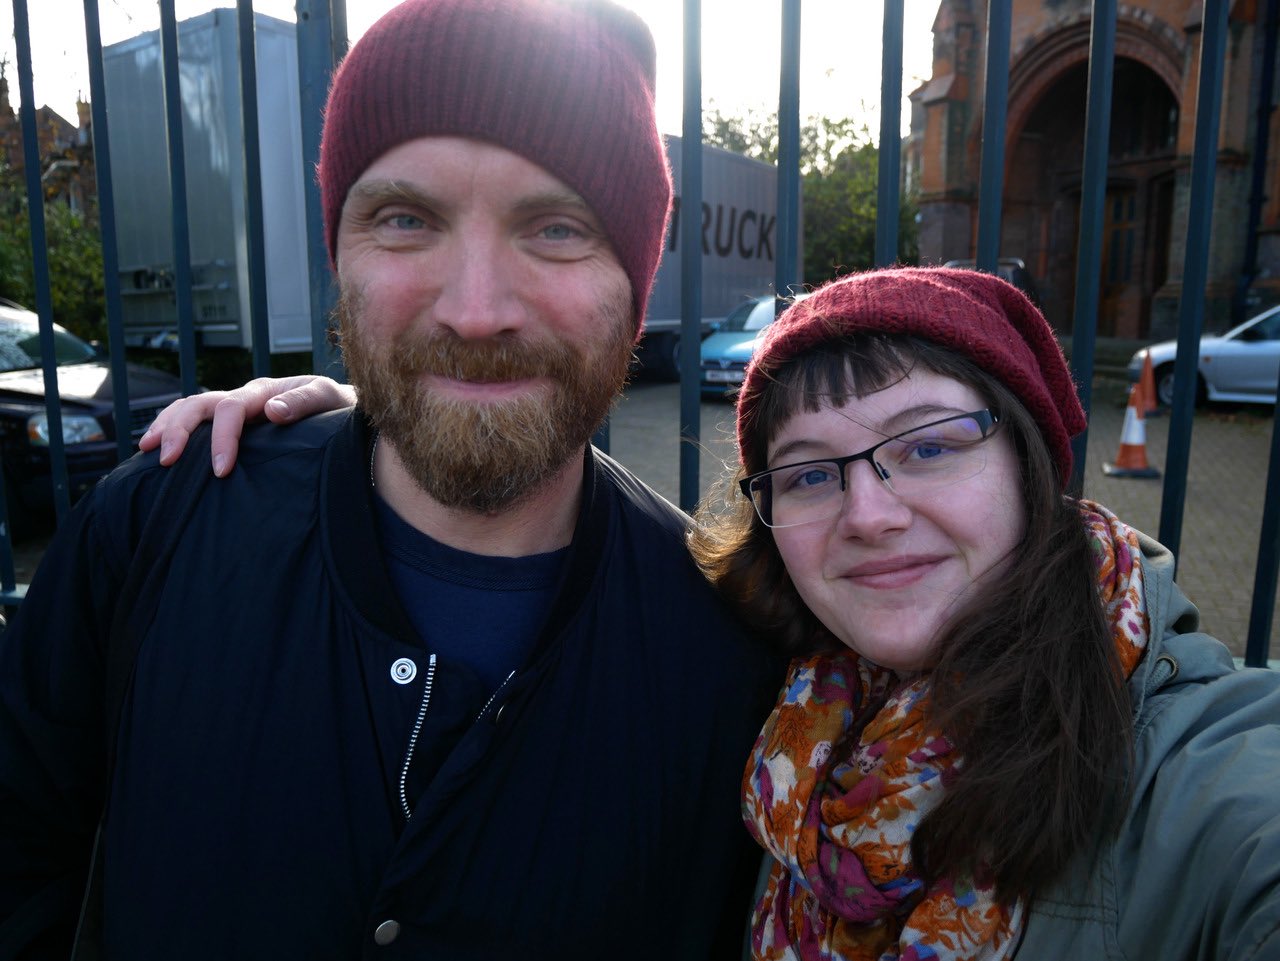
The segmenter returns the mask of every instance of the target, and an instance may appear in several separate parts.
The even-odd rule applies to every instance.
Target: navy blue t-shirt
[[[467,666],[492,693],[513,672],[525,664],[552,603],[558,578],[568,549],[516,558],[473,554],[444,545],[408,524],[380,497],[375,497],[381,540],[389,575],[408,617],[426,646],[440,661]]]

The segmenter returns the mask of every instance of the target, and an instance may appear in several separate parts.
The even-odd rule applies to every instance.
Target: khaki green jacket
[[[1141,959],[1155,961],[1280,959],[1280,672],[1260,669],[1235,670],[1230,653],[1220,642],[1198,631],[1199,613],[1172,581],[1173,557],[1157,542],[1143,536],[1147,604],[1153,636],[1150,649],[1129,683],[1135,710],[1134,801],[1117,836],[1106,843],[1095,858],[1080,858],[1055,885],[1035,898],[1016,958],[1037,961],[1053,959]]]

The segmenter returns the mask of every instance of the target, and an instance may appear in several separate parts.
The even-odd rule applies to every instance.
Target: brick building
[[[47,105],[36,109],[36,127],[42,171],[41,178],[46,203],[61,202],[69,205],[90,223],[96,223],[97,195],[89,103],[77,100],[77,124],[71,123]],[[4,63],[0,61],[0,164],[8,167],[16,177],[20,190],[24,185],[25,158],[20,118],[11,103],[9,85]]]
[[[1129,0],[1118,7],[1098,333],[1104,336],[1161,338],[1176,335],[1194,132],[1201,33],[1201,0]],[[1071,329],[1081,188],[1091,4],[1088,0],[1013,0],[1001,255],[1023,257],[1038,283],[1048,317],[1059,330]],[[907,145],[907,168],[921,191],[920,253],[922,261],[937,262],[975,255],[987,9],[986,0],[942,0],[934,25],[933,76],[912,93],[912,132]],[[1248,309],[1280,301],[1280,170],[1280,123],[1272,123],[1265,154],[1267,195],[1258,202],[1258,277],[1242,279],[1250,217],[1250,178],[1260,157],[1254,142],[1263,54],[1262,2],[1235,0],[1231,6],[1225,61],[1207,297],[1206,328],[1221,329],[1231,318],[1233,297]]]

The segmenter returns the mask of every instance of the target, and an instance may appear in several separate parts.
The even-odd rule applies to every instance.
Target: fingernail
[[[219,454],[213,457],[213,467],[215,475],[220,477],[223,476],[226,462],[226,456],[222,454]]]
[[[161,444],[160,459],[163,461],[172,457],[174,453],[174,444],[171,442],[165,442]]]
[[[290,410],[289,405],[283,400],[277,397],[270,400],[267,403],[274,411],[283,416],[290,416]]]

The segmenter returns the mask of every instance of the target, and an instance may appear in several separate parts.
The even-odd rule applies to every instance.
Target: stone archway
[[[1164,279],[1169,239],[1168,189],[1175,165],[1183,38],[1170,29],[1124,15],[1117,23],[1101,293],[1098,309],[1098,333],[1105,336],[1140,337],[1148,333],[1151,296]],[[1011,70],[1001,253],[1023,257],[1039,282],[1046,314],[1057,329],[1068,332],[1072,325],[1086,100],[1089,23],[1086,19],[1062,25],[1021,45]]]

